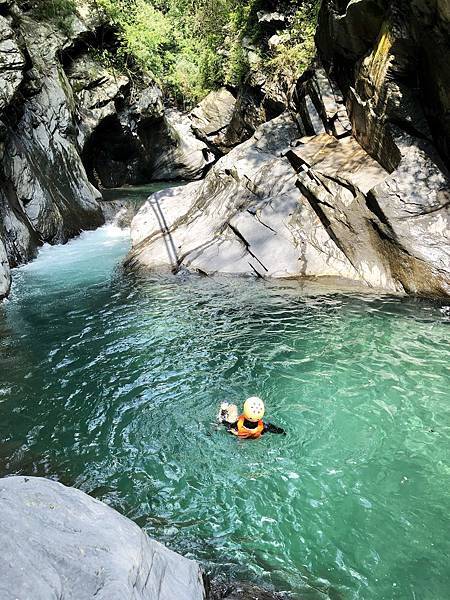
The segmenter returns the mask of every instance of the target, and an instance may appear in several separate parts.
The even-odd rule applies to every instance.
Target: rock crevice
[[[448,235],[448,176],[433,160],[433,149],[429,143],[403,135],[396,168],[387,169],[372,157],[354,137],[344,104],[344,97],[322,68],[307,73],[298,83],[292,101],[294,109],[259,127],[251,139],[236,147],[214,165],[203,182],[175,190],[166,190],[152,196],[132,221],[133,249],[126,264],[135,268],[183,268],[203,274],[221,274],[267,277],[335,277],[348,279],[378,290],[429,295],[447,295],[450,290],[450,253]],[[156,205],[166,224],[164,232],[154,215]],[[177,260],[173,261],[167,250],[167,238]]]

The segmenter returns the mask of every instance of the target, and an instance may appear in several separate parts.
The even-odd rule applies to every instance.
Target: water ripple
[[[154,536],[187,555],[201,559],[211,571],[264,582],[309,598],[448,598],[449,585],[448,499],[450,434],[449,371],[449,325],[435,304],[405,299],[333,293],[316,284],[267,284],[247,280],[159,277],[131,280],[123,277],[117,265],[129,245],[126,232],[107,227],[60,248],[45,248],[37,261],[16,272],[12,300],[0,309],[0,472],[44,474],[78,486],[129,515]],[[218,404],[225,399],[239,403],[251,393],[266,398],[269,419],[287,429],[287,437],[268,435],[256,443],[238,441],[213,425]]]

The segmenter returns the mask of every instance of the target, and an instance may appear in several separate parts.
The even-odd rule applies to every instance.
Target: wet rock
[[[46,479],[27,477],[8,477],[0,480],[0,513],[2,524],[0,535],[0,586],[2,598],[29,598],[47,600],[52,597],[86,600],[94,598],[109,600],[137,599],[142,600],[172,600],[179,597],[188,600],[204,600],[205,594],[201,571],[198,564],[175,553],[150,538],[135,524],[104,504],[77,490]]]
[[[9,261],[7,256],[5,247],[2,240],[0,238],[0,299],[4,298],[8,294],[10,287],[11,282],[10,273]]]
[[[74,140],[74,125],[70,89],[65,84],[64,74],[56,65],[49,75],[43,76],[39,93],[28,100],[20,120],[10,128],[8,141],[5,146],[3,165],[5,176],[12,184],[20,208],[24,216],[41,240],[51,242],[62,242],[77,234],[83,229],[95,228],[103,223],[101,211],[97,201],[101,196],[88,180]]]
[[[141,205],[141,202],[135,202],[127,200],[106,200],[100,202],[100,203],[106,223],[112,224],[121,228],[126,228],[130,226],[133,219],[137,213]]]
[[[280,600],[287,599],[289,596],[285,594],[264,589],[253,584],[243,583],[215,584],[213,581],[210,600]]]

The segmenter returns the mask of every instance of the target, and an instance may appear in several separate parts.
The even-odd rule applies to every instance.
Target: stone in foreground
[[[150,538],[134,523],[111,508],[80,491],[43,478],[12,477],[0,479],[0,599],[41,600],[57,599],[98,600],[203,600],[205,596],[201,570],[198,564],[179,555]]]

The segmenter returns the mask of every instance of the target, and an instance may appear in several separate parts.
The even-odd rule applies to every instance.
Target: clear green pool
[[[450,524],[449,511],[450,469],[449,324],[436,304],[405,299],[328,292],[318,286],[280,285],[245,280],[166,276],[141,279],[122,275],[119,265],[128,248],[128,233],[109,226],[59,247],[44,247],[36,261],[15,271],[12,298],[0,306],[0,474],[22,473],[51,476],[95,495],[135,520],[153,536],[186,555],[202,560],[212,572],[261,583],[303,598],[444,600],[450,597]],[[269,420],[288,429],[287,437],[268,435],[256,442],[240,442],[213,426],[220,400],[240,402],[251,393],[266,399]]]

